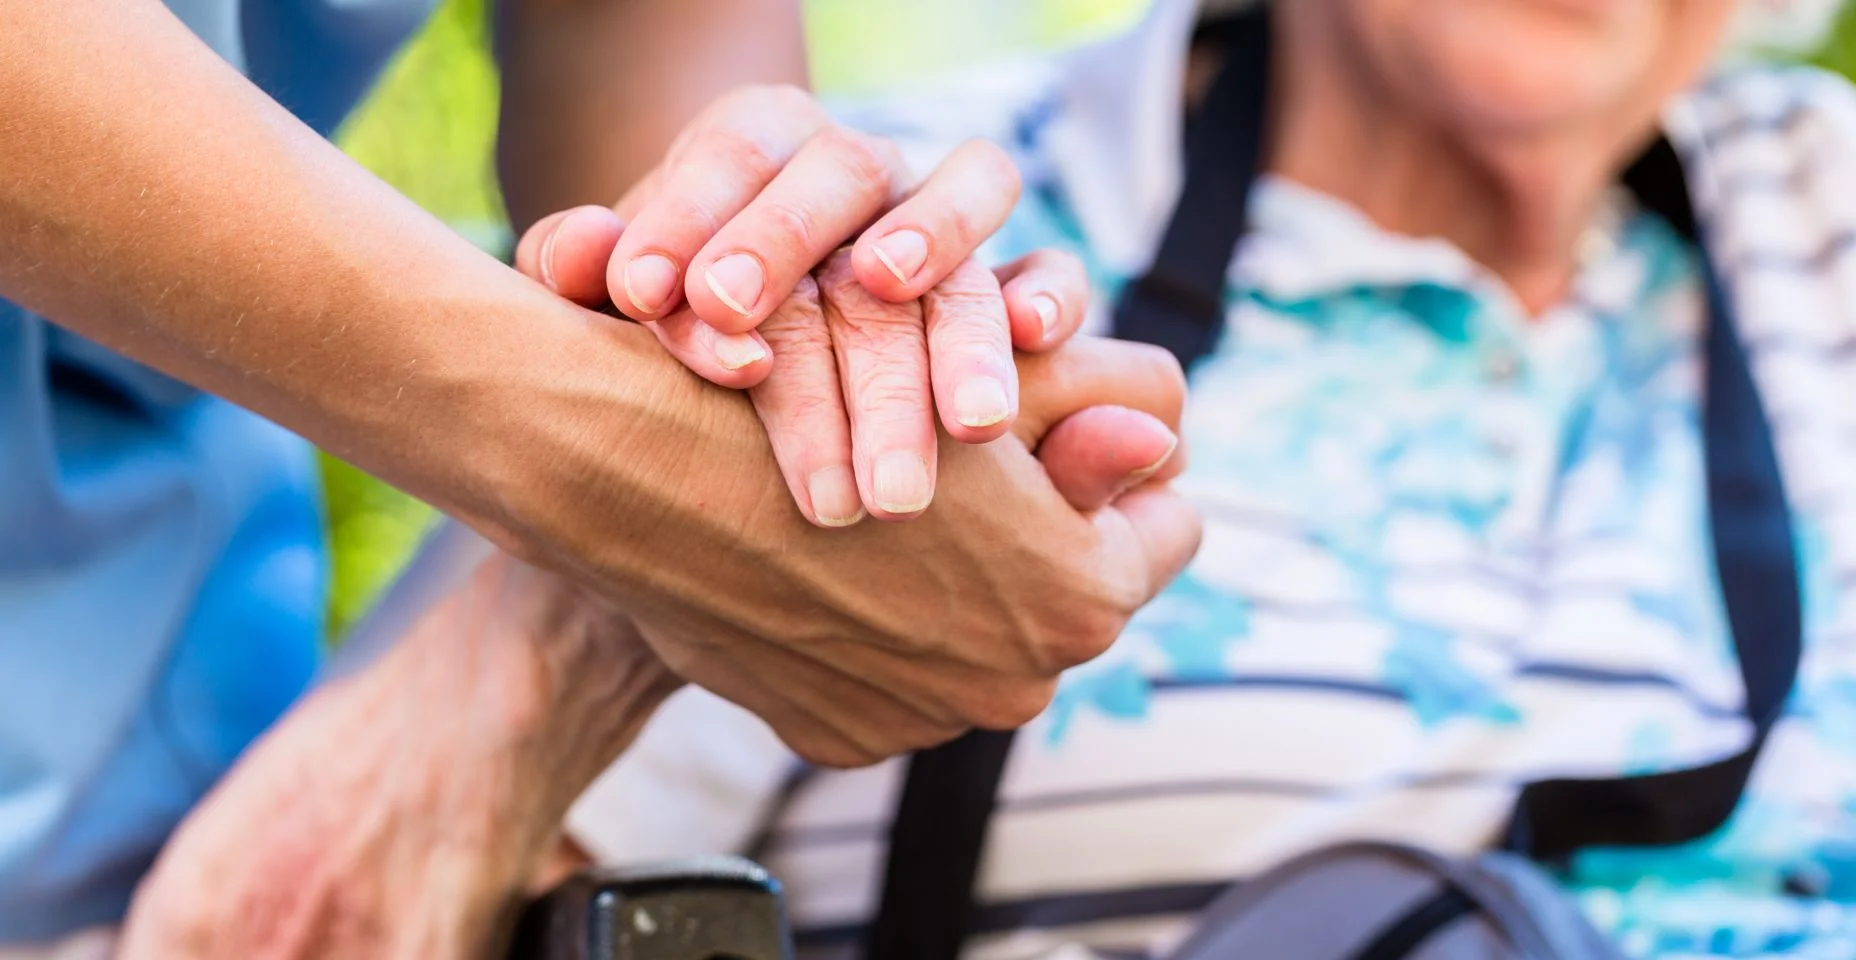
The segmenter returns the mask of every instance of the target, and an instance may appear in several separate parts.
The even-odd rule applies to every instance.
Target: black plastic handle
[[[518,922],[508,960],[793,960],[793,946],[779,885],[761,866],[740,858],[707,858],[636,869],[581,872],[526,907]]]

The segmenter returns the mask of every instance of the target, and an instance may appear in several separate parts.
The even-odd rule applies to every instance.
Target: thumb
[[[1108,505],[1127,490],[1149,479],[1164,479],[1177,473],[1183,461],[1176,435],[1164,422],[1147,413],[1124,407],[1094,406],[1075,413],[1049,430],[1036,452],[1055,488],[1079,511],[1092,511]]]
[[[600,307],[608,300],[606,274],[609,261],[623,231],[623,224],[613,211],[604,207],[589,205],[555,213],[538,221],[524,233],[515,251],[515,266],[520,272],[567,299],[588,307]]]

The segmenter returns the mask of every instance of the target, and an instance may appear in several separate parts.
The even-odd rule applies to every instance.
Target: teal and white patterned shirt
[[[1180,484],[1206,514],[1205,545],[1186,573],[1138,617],[1109,654],[1068,674],[1053,705],[1016,743],[981,872],[978,960],[1029,960],[1071,942],[1111,956],[1163,956],[1209,891],[1319,845],[1372,836],[1466,854],[1492,842],[1524,782],[1556,776],[1610,776],[1699,765],[1741,750],[1749,731],[1708,540],[1699,412],[1702,305],[1697,256],[1664,224],[1617,197],[1590,233],[1571,297],[1531,318],[1498,281],[1445,241],[1389,235],[1343,203],[1281,180],[1263,180],[1252,199],[1253,231],[1232,267],[1226,337],[1192,373],[1185,427],[1191,466]],[[1594,918],[1639,957],[1856,957],[1856,179],[1856,97],[1842,80],[1806,70],[1747,70],[1718,78],[1671,106],[1665,125],[1695,173],[1694,187],[1772,419],[1801,549],[1807,649],[1797,690],[1758,767],[1746,803],[1719,837],[1676,851],[1587,853],[1568,879]],[[1026,200],[997,243],[1000,256],[1054,243],[1085,255],[1107,305],[1150,256],[1178,188],[1180,71],[1194,3],[1162,0],[1139,30],[1071,57],[992,68],[845,110],[854,122],[901,138],[923,164],[975,134],[1013,145],[1027,174]],[[575,812],[573,826],[590,847],[619,860],[744,846],[765,827],[758,853],[784,882],[809,956],[842,956],[873,908],[901,766],[810,774],[783,792],[792,760],[754,721],[702,694],[683,696]]]

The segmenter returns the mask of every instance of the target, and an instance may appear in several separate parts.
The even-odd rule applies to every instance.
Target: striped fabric
[[[1710,560],[1700,450],[1698,253],[1620,196],[1588,234],[1573,296],[1530,320],[1498,282],[1445,242],[1387,235],[1342,203],[1281,181],[1264,181],[1253,201],[1256,230],[1233,266],[1228,337],[1194,372],[1186,426],[1192,466],[1182,484],[1207,515],[1206,545],[1185,576],[1139,616],[1109,655],[1068,675],[1053,706],[1017,742],[982,871],[976,960],[1028,960],[1077,942],[1110,957],[1161,956],[1216,890],[1296,853],[1350,838],[1396,838],[1451,852],[1487,844],[1524,781],[1558,775],[1614,775],[1698,764],[1742,746],[1741,691]],[[1719,77],[1670,107],[1666,127],[1693,169],[1695,198],[1743,326],[1774,427],[1802,544],[1808,646],[1799,689],[1758,770],[1748,801],[1723,835],[1680,851],[1591,853],[1569,877],[1594,917],[1638,956],[1856,956],[1856,772],[1856,180],[1856,98],[1840,79],[1804,70],[1751,69]],[[1161,2],[1138,32],[1069,58],[976,71],[920,95],[846,107],[854,122],[901,137],[921,161],[975,134],[1015,144],[1028,175],[1027,201],[999,240],[999,255],[1053,242],[1085,253],[1107,298],[1148,256],[1178,184],[1178,78],[1191,4]],[[574,812],[574,831],[600,855],[624,861],[716,849],[751,849],[784,881],[808,957],[847,957],[873,909],[902,765],[791,777],[792,761],[758,723],[700,692],[683,695]]]

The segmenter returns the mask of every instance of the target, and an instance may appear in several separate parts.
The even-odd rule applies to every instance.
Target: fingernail
[[[884,455],[875,464],[873,482],[874,493],[877,504],[884,511],[893,514],[909,514],[919,512],[927,507],[933,495],[925,463],[918,455],[903,453]]]
[[[907,284],[923,266],[928,256],[928,245],[926,237],[918,231],[905,229],[890,234],[877,242],[874,247],[875,254],[888,270],[902,283]]]
[[[1178,437],[1174,436],[1163,455],[1150,465],[1136,470],[1129,474],[1128,480],[1130,485],[1143,481],[1154,475],[1168,463],[1177,449],[1179,442]]]
[[[760,297],[764,283],[764,273],[758,260],[747,254],[732,254],[711,263],[705,272],[705,280],[712,293],[733,311],[744,316],[750,315],[753,307]]]
[[[1007,419],[1011,413],[1009,400],[1003,384],[997,379],[990,377],[974,377],[963,382],[956,388],[954,402],[956,418],[962,425],[973,428],[989,427]]]
[[[718,362],[727,369],[733,371],[761,361],[768,356],[766,349],[756,337],[745,334],[722,334],[718,332],[712,344],[712,352]]]
[[[826,527],[843,527],[852,525],[863,519],[865,515],[852,470],[842,464],[821,469],[810,476],[807,483],[807,490],[817,522]]]
[[[543,245],[539,253],[539,268],[544,285],[552,292],[559,292],[552,265],[552,258],[556,240],[566,222],[571,218],[571,214],[562,217],[544,240]]]
[[[1059,316],[1059,306],[1053,297],[1046,294],[1039,294],[1032,297],[1032,305],[1040,320],[1044,342],[1049,343],[1056,335]]]
[[[627,297],[635,308],[643,313],[651,314],[659,311],[672,295],[680,279],[678,268],[669,258],[656,254],[646,254],[633,259],[626,265],[624,276]]]

